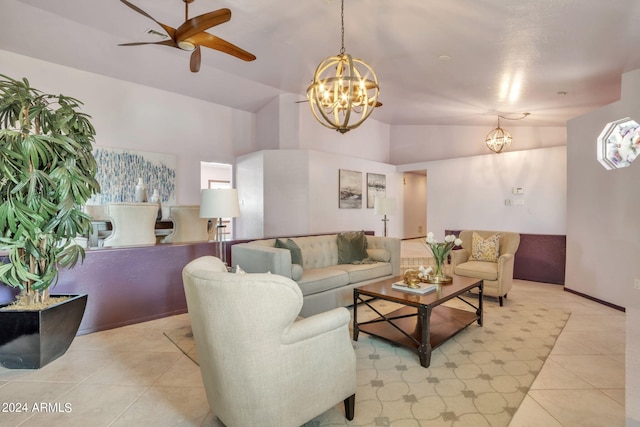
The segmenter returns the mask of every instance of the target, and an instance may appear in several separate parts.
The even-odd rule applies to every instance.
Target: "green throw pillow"
[[[338,264],[349,264],[355,261],[360,261],[367,258],[366,241],[366,237],[363,231],[359,231],[355,232],[345,232],[338,234],[337,240],[338,248]]]
[[[285,242],[279,239],[276,239],[275,247],[289,250],[291,254],[291,260],[292,264],[296,264],[303,265],[302,253],[300,247],[291,239],[289,239]]]

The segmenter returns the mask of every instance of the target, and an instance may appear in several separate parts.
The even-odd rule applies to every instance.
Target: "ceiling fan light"
[[[177,43],[179,48],[185,51],[191,51],[195,50],[196,46],[196,45],[190,42],[186,41],[181,41]]]

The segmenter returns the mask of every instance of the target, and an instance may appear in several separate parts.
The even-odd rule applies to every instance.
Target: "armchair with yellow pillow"
[[[514,257],[520,242],[520,237],[518,233],[502,231],[470,230],[462,230],[459,236],[462,241],[462,248],[451,252],[452,271],[457,275],[484,279],[484,295],[498,298],[499,305],[503,307],[503,299],[512,288],[514,265]]]

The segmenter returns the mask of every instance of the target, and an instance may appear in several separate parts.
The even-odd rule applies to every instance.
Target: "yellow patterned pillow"
[[[497,262],[499,255],[499,244],[500,234],[498,233],[484,239],[477,233],[475,231],[472,236],[472,251],[469,260],[493,262]]]

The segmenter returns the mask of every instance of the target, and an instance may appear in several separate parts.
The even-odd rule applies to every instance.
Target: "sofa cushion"
[[[472,248],[469,260],[492,262],[497,262],[499,255],[499,245],[500,233],[497,233],[485,239],[477,233],[475,231],[472,236]]]
[[[479,261],[468,261],[456,266],[454,273],[461,276],[473,277],[485,280],[497,280],[498,272],[498,263],[494,263]]]
[[[303,264],[303,260],[302,253],[300,248],[292,239],[288,239],[284,241],[280,239],[276,239],[275,246],[277,248],[288,249],[291,253],[291,260],[292,264],[296,264],[301,265]]]
[[[338,264],[347,264],[367,258],[366,243],[366,239],[364,231],[356,231],[354,232],[345,232],[338,234],[337,238],[338,252]]]
[[[302,252],[303,262],[302,266],[306,270],[326,267],[338,264],[337,234],[330,235],[298,237],[292,239],[300,248]]]
[[[292,280],[296,281],[300,280],[303,274],[303,268],[301,265],[297,264],[292,264],[291,269],[291,276]]]
[[[385,262],[389,262],[391,259],[391,252],[385,249],[371,249],[367,248],[367,253],[369,258],[375,261]]]
[[[370,264],[344,264],[329,268],[333,270],[338,270],[345,271],[348,275],[350,284],[357,283],[368,280],[391,275],[392,273],[392,267],[390,263],[377,262]]]
[[[343,270],[336,270],[328,268],[321,268],[317,269],[305,269],[301,278],[297,282],[302,292],[303,296],[313,294],[347,285],[349,284],[349,276],[347,272]]]

